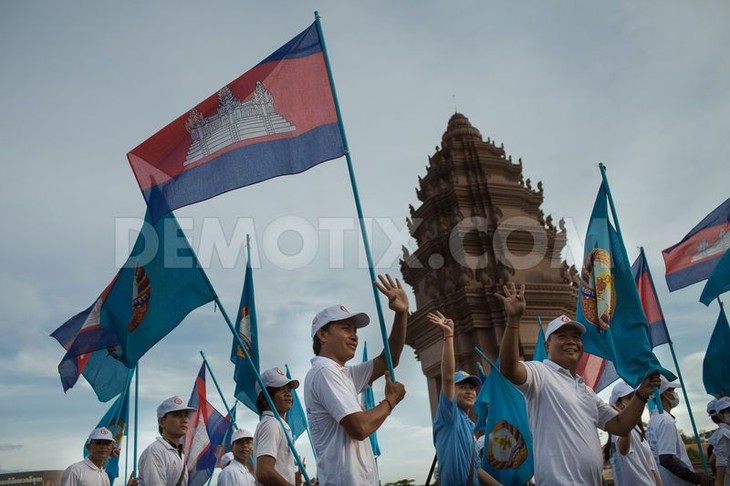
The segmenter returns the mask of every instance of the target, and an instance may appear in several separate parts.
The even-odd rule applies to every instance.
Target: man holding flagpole
[[[253,444],[256,467],[256,474],[257,484],[277,486],[298,486],[301,482],[301,475],[297,472],[293,453],[289,448],[285,432],[293,444],[294,440],[291,429],[286,421],[287,415],[293,404],[292,390],[299,388],[299,381],[287,378],[284,372],[278,368],[272,368],[261,373],[260,377],[282,421],[281,426],[270,409],[258,382],[255,386],[257,393],[257,406],[260,416],[260,421],[256,428]]]
[[[602,481],[603,460],[600,443],[596,428],[600,428],[612,434],[622,436],[628,434],[641,418],[641,414],[653,390],[660,382],[658,373],[652,373],[641,382],[633,397],[622,411],[618,412],[601,400],[576,372],[583,350],[582,336],[586,329],[583,325],[563,315],[551,321],[545,334],[548,359],[542,362],[524,362],[519,360],[519,332],[521,318],[526,308],[523,283],[518,290],[513,283],[503,286],[504,295],[495,294],[504,304],[507,321],[500,349],[501,371],[525,396],[533,440],[536,485],[569,484],[600,485]]]
[[[189,415],[197,409],[189,407],[179,396],[173,396],[162,402],[157,409],[159,437],[141,453],[139,460],[139,478],[141,486],[187,486],[188,476],[181,440],[185,435],[188,429]]]
[[[311,360],[312,367],[305,377],[304,396],[313,444],[317,455],[317,472],[320,485],[378,486],[379,482],[375,460],[368,436],[382,426],[388,416],[405,395],[405,387],[400,383],[391,381],[387,368],[385,351],[372,360],[351,366],[345,364],[354,357],[358,343],[357,329],[369,325],[369,317],[363,313],[352,314],[343,305],[335,305],[318,312],[312,323],[311,333],[315,357]],[[392,355],[393,366],[397,366],[405,341],[409,301],[400,282],[389,275],[380,275],[374,285],[388,298],[389,308],[395,312],[394,321],[388,341]],[[372,409],[364,411],[357,396],[370,384],[384,374],[386,378],[385,399]]]
[[[90,435],[88,441],[89,454],[85,459],[70,466],[64,471],[61,482],[61,486],[109,486],[110,482],[107,474],[104,469],[104,465],[106,460],[111,454],[116,444],[113,438],[111,431],[104,427],[100,427],[93,430]]]

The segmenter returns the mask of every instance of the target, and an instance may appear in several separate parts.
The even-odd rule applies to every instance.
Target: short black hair
[[[263,414],[263,411],[270,410],[268,403],[265,398],[263,392],[259,393],[257,398],[256,405],[259,415]],[[272,399],[278,388],[270,387],[266,387],[266,390]]]
[[[329,322],[320,328],[315,334],[313,338],[313,351],[316,357],[320,355],[322,344],[318,336],[318,334],[319,330],[323,330],[325,331],[329,329],[333,322]]]

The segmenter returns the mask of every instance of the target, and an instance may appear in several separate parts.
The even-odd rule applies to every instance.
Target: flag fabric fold
[[[667,327],[654,285],[645,256],[642,250],[634,263],[632,264],[631,269],[646,319],[648,327],[648,334],[650,342],[652,348],[669,342],[669,337]]]
[[[612,361],[618,375],[633,387],[638,386],[644,377],[657,370],[671,381],[676,376],[662,367],[652,351],[647,332],[647,325],[624,245],[619,234],[609,220],[608,207],[608,187],[602,183],[597,196],[586,235],[584,257],[577,307],[576,319],[586,327],[583,337],[584,351]]]
[[[374,392],[373,394],[372,385],[368,385],[362,392],[362,405],[364,410],[370,410],[375,407]],[[377,457],[381,455],[381,451],[380,450],[376,432],[374,431],[369,437],[370,442],[374,456]],[[364,345],[362,361],[364,363],[368,361],[367,342],[365,342]]]
[[[122,450],[124,437],[128,435],[129,411],[129,391],[133,370],[128,370],[125,380],[124,388],[122,392],[95,427],[105,427],[111,432],[116,444],[116,449]],[[110,485],[113,485],[115,480],[119,475],[119,468],[120,456],[117,454],[112,454],[107,459],[105,467],[105,471],[109,478]],[[89,451],[85,444],[83,454],[85,458],[90,452]]]
[[[662,251],[666,270],[666,280],[670,291],[677,290],[706,279],[713,271],[723,255],[730,247],[730,197],[709,214],[678,243]]]
[[[130,256],[109,285],[90,308],[69,320],[52,334],[67,350],[70,358],[106,349],[110,355],[132,368],[147,351],[177,326],[191,311],[215,298],[207,279],[174,216],[170,213],[161,218],[153,227],[150,223],[148,214]]]
[[[94,391],[99,401],[106,402],[118,395],[123,391],[126,378],[130,369],[123,364],[118,358],[122,348],[117,347],[109,349],[104,349],[77,356],[67,352],[58,366],[59,375],[65,392],[75,385],[82,374]]]
[[[224,436],[230,427],[230,420],[218,412],[207,400],[205,364],[202,364],[187,406],[197,409],[190,417],[188,431],[184,439],[184,451],[189,478],[188,486],[201,486],[207,483],[222,453]]]
[[[703,383],[707,393],[718,398],[722,396],[730,396],[730,359],[728,359],[728,350],[730,350],[730,327],[723,306],[721,306],[720,313],[708,345],[703,362]]]
[[[291,391],[293,400],[292,406],[287,414],[286,420],[291,430],[294,441],[295,440],[306,431],[308,426],[305,412],[300,399],[296,390],[292,389]],[[291,380],[292,378],[288,365],[285,363],[286,375],[287,379]]]
[[[316,26],[312,24],[260,63],[182,115],[128,153],[128,160],[154,220],[169,211],[210,198],[222,193],[282,175],[300,173],[318,164],[344,155],[345,150],[321,42]]]
[[[497,366],[492,365],[488,376],[479,393],[483,401],[487,396],[489,412],[486,417],[485,430],[485,441],[481,463],[483,469],[504,485],[522,485],[528,482],[534,473],[532,446],[532,437],[530,432],[525,399],[518,389],[504,378]]]
[[[599,356],[584,352],[582,355],[576,370],[577,374],[583,377],[585,384],[593,389],[596,394],[618,379],[619,377],[612,362]]]
[[[700,297],[700,301],[707,306],[721,294],[730,290],[730,251],[727,251],[718,262],[712,273],[710,274]]]
[[[545,336],[543,328],[539,318],[538,319],[538,336],[537,336],[535,348],[532,359],[534,361],[542,361],[547,359],[547,352],[545,346]]]
[[[250,256],[247,261],[241,298],[236,321],[236,331],[239,335],[253,363],[257,373],[259,373],[259,352],[253,274]],[[232,343],[231,360],[234,365],[234,380],[236,384],[234,395],[238,400],[258,415],[256,404],[257,398],[256,387],[256,377],[250,366],[246,361],[245,355],[238,345],[238,341],[234,338]]]

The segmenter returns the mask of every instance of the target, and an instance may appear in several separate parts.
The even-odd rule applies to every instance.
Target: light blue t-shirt
[[[473,485],[479,485],[477,474],[478,458],[475,450],[474,424],[465,412],[458,408],[456,397],[450,402],[442,391],[439,396],[439,402],[435,416],[433,427],[433,434],[439,467],[439,478],[441,486],[455,486],[466,485],[469,474],[470,458],[474,456],[473,479]]]

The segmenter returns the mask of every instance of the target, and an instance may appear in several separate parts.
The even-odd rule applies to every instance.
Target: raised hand
[[[379,281],[375,281],[374,284],[380,292],[384,294],[388,299],[389,308],[393,311],[403,313],[408,311],[409,305],[407,296],[399,280],[397,279],[393,279],[389,274],[381,275],[378,276]]]
[[[429,312],[426,317],[430,323],[435,325],[441,328],[443,332],[444,336],[453,336],[454,332],[454,323],[452,319],[446,318],[439,310],[434,312]]]
[[[508,285],[504,285],[503,288],[504,295],[497,293],[493,294],[502,301],[509,321],[513,323],[518,323],[526,308],[526,303],[524,295],[525,285],[521,284],[518,290],[513,282]]]

